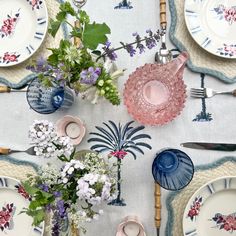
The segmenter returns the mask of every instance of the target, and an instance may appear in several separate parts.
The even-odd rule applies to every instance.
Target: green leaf
[[[66,2],[61,4],[60,7],[61,12],[64,12],[73,16],[76,16],[77,15],[76,12],[72,6],[71,6],[70,2],[66,1]]]
[[[33,196],[35,193],[39,191],[39,189],[35,187],[33,187],[27,182],[26,182],[22,183],[22,184],[24,188],[27,193]]]
[[[90,19],[88,15],[85,11],[81,10],[79,13],[79,19],[81,24],[89,24],[90,23]]]
[[[63,12],[59,12],[56,16],[56,19],[60,22],[64,21],[66,19],[67,13],[62,11]]]
[[[83,35],[83,40],[82,38],[83,44],[84,46],[90,49],[95,50],[99,44],[105,44],[107,40],[107,34],[110,34],[110,29],[105,23],[101,24],[98,24],[94,22],[93,24],[86,24],[85,27]]]
[[[50,23],[48,31],[54,38],[59,29],[61,24],[61,22],[57,20],[50,19]]]

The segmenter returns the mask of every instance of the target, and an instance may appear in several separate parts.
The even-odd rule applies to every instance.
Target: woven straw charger
[[[187,65],[191,70],[195,72],[204,73],[215,77],[227,83],[236,83],[236,59],[227,59],[215,56],[206,51],[199,46],[193,39],[188,31],[187,27],[185,23],[184,10],[184,6],[185,0],[169,0],[169,5],[171,16],[171,23],[169,35],[172,42],[180,51],[186,51],[190,54],[190,59],[187,63]]]
[[[182,223],[183,216],[185,208],[189,200],[194,193],[202,186],[208,182],[220,177],[227,176],[236,176],[236,157],[225,157],[212,164],[204,165],[195,167],[195,172],[194,177],[190,184],[186,188],[181,191],[175,193],[171,193],[168,197],[166,202],[168,211],[168,220],[166,228],[166,236],[183,236]]]
[[[62,25],[54,39],[51,35],[47,34],[44,41],[41,46],[33,56],[28,60],[15,66],[0,68],[0,83],[6,84],[8,86],[12,88],[19,88],[25,85],[26,84],[35,77],[35,74],[32,74],[32,72],[28,70],[26,70],[26,66],[30,64],[30,60],[34,60],[40,57],[46,58],[52,53],[46,48],[55,48],[59,46],[60,40],[67,37],[68,33],[67,34],[67,29],[65,25]],[[56,15],[57,14],[59,10],[60,4],[64,0],[45,0],[47,6],[49,18],[51,18],[55,19]]]

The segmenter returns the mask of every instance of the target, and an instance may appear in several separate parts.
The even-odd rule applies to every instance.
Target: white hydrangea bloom
[[[63,154],[67,156],[71,154],[73,150],[73,146],[70,141],[70,137],[61,137],[57,135],[55,128],[53,123],[46,120],[35,120],[29,130],[29,138],[31,139],[31,143],[35,146],[35,151],[37,156],[41,156],[47,158],[60,156]],[[61,148],[62,149],[57,149],[56,145],[60,146]]]

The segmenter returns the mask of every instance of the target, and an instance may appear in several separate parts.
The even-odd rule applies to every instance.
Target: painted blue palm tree
[[[90,135],[94,136],[87,141],[90,142],[96,142],[96,145],[91,146],[91,150],[99,152],[99,153],[104,152],[109,152],[109,156],[113,156],[113,157],[117,158],[117,189],[118,193],[117,198],[108,204],[120,206],[125,206],[124,199],[121,199],[121,166],[122,160],[127,154],[131,154],[134,157],[135,161],[137,157],[136,153],[144,154],[143,148],[151,149],[151,146],[141,139],[152,139],[148,134],[139,133],[146,127],[142,126],[138,126],[134,127],[133,126],[134,121],[130,121],[123,126],[120,123],[117,125],[112,121],[109,120],[108,123],[103,122],[105,128],[97,126],[96,125],[96,129],[100,132],[91,132]]]
[[[116,7],[113,8],[118,9],[132,9],[133,7],[131,4],[131,2],[126,0],[122,0]]]
[[[196,122],[208,122],[212,120],[213,120],[212,115],[212,114],[207,112],[206,103],[206,102],[205,98],[200,99],[202,100],[202,111],[198,114],[196,116],[193,120],[194,122],[198,121]],[[204,84],[205,74],[201,73],[200,75],[201,79],[201,88],[204,88],[205,86]]]

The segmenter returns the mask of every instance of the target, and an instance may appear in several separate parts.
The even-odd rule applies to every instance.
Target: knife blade
[[[236,151],[236,144],[230,143],[216,143],[198,142],[184,142],[186,143],[181,143],[180,145],[187,148],[198,149],[207,150],[224,151]]]

